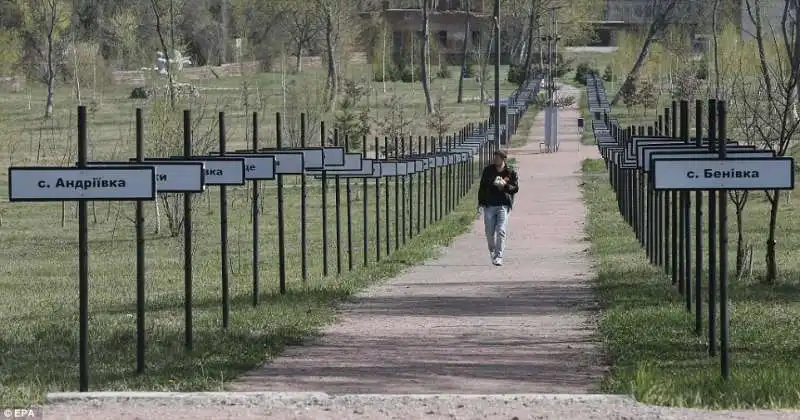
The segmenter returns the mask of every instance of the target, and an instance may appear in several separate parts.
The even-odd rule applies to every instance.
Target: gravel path
[[[645,419],[800,418],[795,414],[768,413],[759,418],[755,412],[736,413],[670,409],[640,405],[625,397],[593,395],[555,397],[529,394],[587,394],[595,391],[604,372],[592,320],[597,305],[591,291],[592,272],[583,231],[585,213],[579,189],[581,159],[596,155],[595,147],[580,148],[576,129],[577,109],[560,112],[561,151],[544,155],[538,153],[543,130],[543,114],[538,115],[530,146],[510,153],[518,162],[521,190],[510,220],[509,244],[504,267],[491,266],[479,220],[436,259],[413,268],[391,281],[366,291],[344,307],[339,323],[327,329],[316,344],[288,349],[285,354],[232,383],[230,387],[236,394],[159,399],[136,399],[52,400],[44,418],[197,419],[490,419]],[[566,85],[561,92],[578,97],[580,93]],[[313,392],[317,394],[282,394],[288,392]]]
[[[518,159],[521,191],[511,216],[508,248],[503,268],[491,266],[480,220],[476,220],[470,232],[460,237],[436,259],[411,269],[392,281],[367,291],[345,307],[340,322],[326,330],[322,338],[312,346],[291,348],[279,358],[234,382],[231,387],[234,391],[320,391],[332,393],[460,393],[483,394],[518,393],[583,393],[593,391],[601,377],[590,312],[595,305],[590,289],[591,267],[585,252],[589,245],[582,241],[585,215],[578,186],[580,158],[576,155],[578,141],[573,137],[556,154],[538,156],[538,141],[532,141],[528,147],[510,154]],[[562,131],[575,133],[576,111],[567,111],[561,116],[570,127]]]
[[[727,411],[705,412],[699,410],[656,407],[639,404],[626,397],[618,396],[489,395],[344,395],[332,396],[320,393],[300,395],[262,394],[238,393],[234,395],[186,395],[163,398],[110,398],[75,400],[53,404],[45,410],[43,419],[154,420],[159,419],[182,420],[208,419],[269,420],[369,420],[382,419],[405,420],[525,420],[529,419],[554,420],[722,420],[726,419],[787,420],[800,418],[797,413],[758,411]]]

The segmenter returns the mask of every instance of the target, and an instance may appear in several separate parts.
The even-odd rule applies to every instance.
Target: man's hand
[[[507,183],[506,179],[502,178],[500,178],[499,183],[498,181],[495,185],[500,189],[504,189],[507,184]]]

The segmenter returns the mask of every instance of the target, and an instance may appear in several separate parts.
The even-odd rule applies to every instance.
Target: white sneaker
[[[493,264],[496,266],[501,266],[503,265],[503,261],[502,258],[496,257],[494,258],[493,259]]]
[[[496,259],[495,254],[495,252],[493,251],[489,251],[490,260],[494,263],[495,259]]]

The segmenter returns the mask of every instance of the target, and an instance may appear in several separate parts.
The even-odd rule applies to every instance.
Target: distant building
[[[655,16],[659,11],[656,7],[660,2],[659,0],[606,0],[602,17],[596,21],[592,22],[596,25],[596,38],[593,45],[612,46],[616,45],[617,35],[622,32],[635,31],[646,31]],[[704,36],[710,25],[710,18],[713,8],[714,0],[679,0],[671,14],[671,24],[683,26],[692,34],[696,48],[702,48],[704,44]],[[728,6],[722,6],[723,10]]]
[[[491,9],[487,12],[486,6],[487,0],[472,0],[470,11],[465,10],[466,1],[456,0],[440,0],[435,10],[430,13],[429,18],[430,42],[435,43],[433,49],[445,59],[456,60],[460,58],[463,50],[464,42],[469,42],[469,48],[479,48],[489,40],[484,36],[490,36],[492,29]],[[363,17],[373,17],[377,15],[384,21],[388,28],[388,34],[392,37],[387,40],[387,47],[391,46],[391,54],[397,54],[404,51],[409,52],[412,47],[417,48],[421,45],[422,21],[421,1],[384,1],[381,10],[370,12],[362,12]],[[465,22],[469,13],[470,29],[469,34],[465,33]]]

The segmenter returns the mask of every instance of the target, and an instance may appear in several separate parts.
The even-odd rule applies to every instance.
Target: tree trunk
[[[677,3],[677,0],[670,0],[663,8],[661,12],[654,18],[650,25],[644,42],[633,67],[627,75],[623,83],[610,104],[613,108],[621,98],[620,92],[630,86],[637,77],[645,60],[649,54],[651,46],[657,34],[660,33],[667,23],[667,19]]]
[[[302,70],[302,45],[298,43],[298,45],[296,51],[296,63],[295,70],[296,68],[296,73],[300,73]]]
[[[336,49],[335,44],[335,38],[332,11],[328,8],[325,15],[325,29],[327,64],[327,85],[330,103],[330,109],[331,111],[335,109],[338,90],[338,76],[335,64]]]
[[[48,75],[47,86],[47,91],[46,108],[44,118],[51,118],[53,113],[54,103],[54,91],[55,77],[51,75]]]
[[[220,29],[219,52],[219,65],[225,64],[228,58],[227,55],[228,23],[228,14],[227,5],[225,0],[220,0]]]
[[[775,234],[776,236],[777,219],[780,191],[774,191],[774,196],[770,197],[770,216],[769,221],[768,236],[766,244],[766,254],[765,258],[766,266],[766,278],[763,280],[768,284],[774,284],[777,279],[776,245]]]
[[[743,216],[744,205],[737,204],[736,207],[737,240],[736,263],[736,272],[737,278],[741,278],[743,272],[744,266],[745,251],[744,246]]]
[[[461,70],[459,76],[457,100],[457,103],[463,103],[463,91],[464,77],[467,69],[470,39],[470,11],[471,7],[470,0],[467,0],[465,5],[467,11],[465,19],[464,40],[462,52],[462,59]]]
[[[56,16],[57,12],[54,8],[58,7],[54,3],[51,13],[52,19],[48,22],[49,24],[47,39],[47,88],[46,108],[44,118],[51,118],[53,113],[54,101],[55,77],[53,52],[54,46],[54,41],[53,36]]]
[[[529,16],[528,29],[528,44],[526,50],[524,63],[525,75],[525,80],[528,80],[531,76],[532,71],[531,70],[533,55],[532,51],[534,43],[534,33],[539,31],[535,27],[538,20],[537,12],[538,8],[538,0],[531,0],[531,11]]]
[[[171,65],[171,60],[166,41],[163,33],[163,29],[161,24],[160,13],[157,3],[157,0],[151,0],[151,4],[154,12],[157,35],[158,35],[161,47],[164,54],[166,68],[168,79],[168,85],[170,104],[171,109],[174,110],[176,106],[176,95]]]
[[[430,0],[424,0],[423,5],[423,16],[422,20],[423,40],[421,51],[421,63],[420,78],[425,96],[427,113],[430,114],[433,112],[433,106],[428,77],[428,64],[429,58],[428,54],[429,42],[429,16]]]
[[[381,78],[382,82],[383,92],[385,95],[386,91],[386,34],[387,28],[385,22],[383,28],[382,41],[382,58],[381,56],[382,64],[381,68],[382,76]]]

